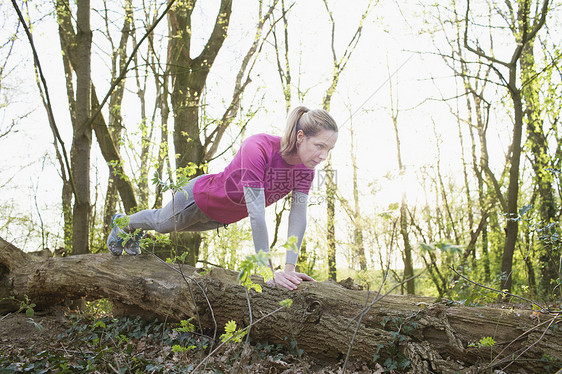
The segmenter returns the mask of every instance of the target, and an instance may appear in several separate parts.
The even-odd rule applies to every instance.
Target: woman
[[[320,109],[310,110],[302,105],[292,110],[288,118],[286,128],[282,137],[265,134],[257,134],[246,139],[230,164],[220,173],[203,175],[191,180],[183,189],[175,194],[173,200],[161,209],[144,210],[129,216],[128,226],[122,229],[115,224],[107,240],[108,249],[115,255],[121,255],[124,249],[128,254],[140,254],[139,240],[130,240],[124,244],[119,234],[125,231],[132,232],[138,229],[167,233],[175,231],[201,231],[213,229],[250,217],[255,252],[270,250],[264,208],[292,192],[288,228],[288,237],[296,236],[299,250],[306,228],[307,197],[314,177],[314,168],[327,158],[329,152],[335,145],[338,135],[338,129],[334,120],[327,111]],[[298,254],[289,249],[286,254],[285,270],[274,273],[274,283],[293,290],[303,281],[314,281],[308,275],[294,271]],[[121,214],[116,214],[114,220],[125,216]]]

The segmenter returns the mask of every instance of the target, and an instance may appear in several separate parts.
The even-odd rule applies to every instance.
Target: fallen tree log
[[[252,326],[251,335],[254,340],[275,343],[297,342],[298,347],[312,356],[326,360],[339,360],[345,357],[352,341],[349,358],[374,364],[373,358],[403,366],[414,373],[474,372],[487,368],[501,369],[508,373],[535,373],[548,368],[562,368],[562,333],[559,313],[541,315],[528,310],[469,307],[435,302],[429,298],[388,295],[373,303],[373,298],[381,296],[366,291],[349,289],[335,282],[306,282],[294,291],[264,285],[262,293],[249,292],[253,322],[279,309],[280,300],[291,298],[294,305],[276,312]],[[217,335],[228,320],[235,320],[239,326],[247,326],[251,321],[245,289],[236,282],[236,272],[217,268],[203,274],[194,267],[165,264],[149,254],[116,257],[110,254],[80,255],[67,257],[34,259],[0,237],[0,310],[10,308],[10,297],[23,301],[26,296],[40,308],[59,303],[64,299],[85,297],[91,299],[108,298],[122,311],[130,314],[179,320],[195,317],[210,336]],[[489,336],[495,342],[492,347],[478,342]]]

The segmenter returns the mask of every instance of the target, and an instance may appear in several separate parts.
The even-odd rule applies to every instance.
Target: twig
[[[111,363],[108,363],[108,365],[115,373],[120,374],[121,372],[115,368],[113,367]]]
[[[201,365],[207,361],[211,356],[223,346],[231,340],[237,334],[233,334],[233,335],[224,341],[220,344],[210,353],[193,369],[192,373],[194,373],[199,369]],[[282,306],[265,315],[257,320],[252,324],[251,324],[240,331],[248,330],[251,326],[256,324],[260,322],[264,319],[272,315],[285,308],[286,307]]]
[[[45,93],[47,114],[49,118],[49,123],[57,141],[58,141],[61,146],[65,164],[68,170],[69,180],[74,193],[76,196],[76,189],[73,181],[71,169],[67,154],[66,148],[58,130],[53,112],[48,89],[46,81],[33,40],[32,35],[18,6],[15,0],[12,0],[12,4],[24,29],[31,47],[35,65],[39,74],[43,89]]]
[[[550,321],[545,321],[534,327],[524,332],[514,339],[496,355],[496,358],[500,356],[503,352],[515,342],[519,340],[534,330],[548,323],[547,327],[538,339],[532,344],[524,349],[517,357],[513,358],[506,357],[496,362],[492,361],[486,368],[487,369],[501,364],[507,360],[510,360],[510,363],[506,367],[502,368],[505,369],[515,361],[522,355],[534,346],[541,340],[557,318],[560,316],[560,312],[554,316]]]
[[[218,327],[215,317],[214,312],[209,299],[204,290],[197,280],[192,277],[185,275],[181,269],[177,269],[167,263],[150,251],[146,251],[149,253],[155,258],[162,263],[171,269],[179,273],[182,277],[185,282],[188,286],[192,299],[195,302],[194,296],[192,292],[190,284],[188,281],[188,279],[194,282],[199,288],[201,290],[209,308],[213,322],[214,322],[215,329],[213,339],[214,342],[216,339],[216,334]],[[199,319],[200,319],[197,308],[196,307],[195,311]]]
[[[475,285],[495,292],[500,294],[509,296],[520,299],[529,303],[539,308],[541,313],[560,313],[560,311],[551,311],[550,308],[544,306],[539,304],[534,301],[521,296],[516,295],[506,291],[499,290],[483,285],[471,280],[465,276],[461,274],[451,266],[448,266],[451,270],[464,279],[469,282]]]
[[[213,263],[205,260],[198,259],[197,262],[205,265],[209,265],[218,268],[224,268],[223,266],[216,264]]]
[[[133,60],[138,50],[142,44],[147,38],[154,30],[159,23],[167,14],[175,2],[177,0],[170,0],[162,13],[155,21],[139,41],[137,45],[132,50],[131,54],[123,66],[120,74],[112,83],[107,93],[96,109],[92,114],[86,123],[86,127],[90,126],[99,114],[116,87],[125,77],[128,67]]]
[[[356,336],[362,319],[366,313],[364,311],[371,308],[374,303],[376,299],[376,295],[370,306],[367,305],[370,295],[369,289],[367,291],[367,296],[365,301],[365,305],[361,313],[360,313],[355,317],[350,321],[352,321],[358,318],[358,319],[354,333],[350,342],[344,363],[342,367],[342,373],[345,373],[346,368]],[[394,238],[394,229],[392,232],[390,249],[389,247],[388,251],[387,262],[386,268],[383,279],[379,288],[377,295],[379,295],[388,277],[390,270],[390,254],[392,251],[392,245]],[[395,227],[397,220],[394,220],[393,226]]]
[[[14,313],[10,312],[0,318],[0,322],[1,321],[6,318],[12,314]]]
[[[404,280],[393,287],[391,289],[381,296],[379,292],[375,297],[372,302],[359,313],[359,318],[357,322],[355,331],[351,341],[348,347],[348,351],[342,369],[342,373],[345,373],[345,369],[356,337],[363,318],[371,309],[377,302],[381,300],[392,292],[397,288],[401,286],[407,282],[418,277],[425,272],[425,270],[415,275]]]
[[[560,316],[562,313],[561,311],[551,311],[550,309],[531,300],[508,292],[499,290],[480,284],[469,279],[450,266],[449,267],[450,269],[467,281],[475,285],[492,291],[504,295],[506,295],[523,300],[539,308],[541,313],[555,314],[554,316],[548,323],[548,325],[541,335],[534,343],[529,346],[524,348],[515,358],[511,358],[513,354],[509,357],[505,357],[496,362],[492,361],[486,368],[487,369],[501,364],[509,360],[510,361],[504,369],[508,367],[520,357],[529,350],[541,341],[548,330],[552,325]],[[547,320],[521,334],[513,340],[496,355],[496,358],[500,356],[503,352],[515,342],[519,340],[534,330],[547,323]]]
[[[250,343],[249,342],[251,327],[253,323],[253,319],[252,312],[251,303],[249,295],[248,288],[245,286],[244,286],[246,298],[248,306],[249,316],[249,323],[247,335],[246,340],[246,344]]]

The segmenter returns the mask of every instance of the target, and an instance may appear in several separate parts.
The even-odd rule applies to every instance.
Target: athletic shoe
[[[125,252],[130,255],[137,255],[141,253],[140,241],[143,237],[144,235],[142,231],[139,230],[134,233],[129,234],[129,238],[126,241],[123,246]]]
[[[108,236],[107,243],[107,247],[109,251],[113,254],[118,256],[122,254],[124,248],[123,245],[123,239],[119,236],[126,232],[122,229],[115,223],[115,219],[125,216],[123,215],[125,214],[117,213],[112,217],[111,223],[112,229]]]

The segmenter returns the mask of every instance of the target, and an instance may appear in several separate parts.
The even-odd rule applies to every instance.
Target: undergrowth
[[[41,348],[31,343],[25,348],[0,353],[0,374],[19,373],[83,373],[87,372],[112,373],[189,373],[207,356],[212,345],[211,339],[198,333],[189,319],[174,323],[156,320],[149,322],[137,318],[117,318],[110,315],[81,315],[75,314],[70,316],[71,320],[69,327],[47,346]],[[280,344],[259,343],[251,345],[251,353],[243,364],[247,368],[253,367],[255,372],[282,372],[291,367],[302,367],[304,372],[312,372],[314,364],[302,358],[302,353],[290,346],[286,347]],[[241,363],[243,343],[227,345],[210,359],[197,372],[214,373],[230,373]]]

